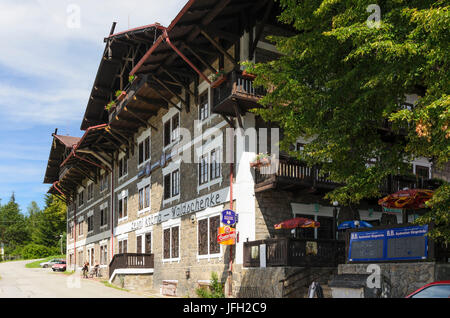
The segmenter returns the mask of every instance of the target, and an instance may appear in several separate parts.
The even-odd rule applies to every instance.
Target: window
[[[180,193],[180,174],[179,169],[176,170],[164,176],[164,199],[166,200],[179,195]]]
[[[108,174],[104,173],[106,174],[101,175],[100,180],[100,192],[101,192],[105,191],[108,187]]]
[[[304,150],[304,144],[302,143],[297,142],[296,145],[296,151],[300,152]]]
[[[84,203],[84,190],[82,191],[78,194],[78,197],[79,201],[78,199],[79,206],[82,206]]]
[[[94,184],[92,183],[90,183],[87,188],[87,200],[88,202],[92,200],[94,196]]]
[[[199,99],[199,120],[204,120],[208,118],[209,116],[209,107],[208,96],[208,92],[202,94]]]
[[[90,215],[87,219],[88,229],[88,233],[93,231],[94,222],[92,221],[94,221],[93,214],[91,217]]]
[[[128,243],[127,239],[123,239],[125,240],[120,240],[119,243],[119,254],[123,254],[127,253],[127,247]]]
[[[181,114],[177,113],[176,114],[166,121],[164,123],[164,147],[170,146],[169,145],[174,142],[177,141],[180,135],[179,129],[180,125],[180,115]]]
[[[103,245],[101,246],[100,247],[100,264],[103,265],[108,265],[108,257],[107,245]]]
[[[83,235],[83,223],[85,222],[79,222],[78,225],[78,234],[79,236]]]
[[[208,174],[208,157],[209,156],[205,155],[200,158],[199,169],[199,185],[201,185],[206,183],[209,181]]]
[[[84,262],[83,257],[83,251],[79,251],[78,254],[78,264],[79,266],[83,266]]]
[[[429,168],[424,166],[416,165],[415,169],[416,173],[416,176],[419,178],[428,179],[429,177]]]
[[[128,159],[124,158],[123,158],[121,159],[120,159],[118,164],[119,172],[119,179],[127,175],[128,173]]]
[[[152,241],[152,237],[151,233],[146,233],[145,236],[145,251],[143,251],[147,254],[151,254],[152,248],[151,249],[152,244],[151,246]]]
[[[172,197],[173,197],[177,196],[180,192],[180,176],[179,171],[178,169],[173,172],[172,173]]]
[[[150,207],[150,185],[146,185],[146,186],[140,188],[139,191],[139,211],[146,209]]]
[[[174,227],[164,229],[163,234],[163,258],[166,259],[174,259],[179,258],[179,225]]]
[[[118,206],[118,214],[119,220],[121,220],[125,218],[127,218],[128,214],[127,213],[127,196],[123,196],[123,197],[119,199]]]
[[[144,163],[150,159],[150,137],[146,137],[145,140],[139,143],[139,150],[138,165],[140,165]]]
[[[100,226],[102,227],[106,225],[107,225],[107,207],[104,207],[100,209]]]
[[[220,254],[220,246],[217,242],[218,229],[220,226],[220,215],[215,216],[199,220],[198,223],[198,255],[204,256],[207,255],[209,256],[213,254]]]
[[[214,150],[211,152],[210,175],[210,179],[213,180],[220,178],[221,174],[221,170],[219,154],[218,150]]]
[[[215,149],[202,156],[199,160],[199,185],[209,186],[205,185],[212,181],[217,180],[220,182],[221,175],[220,154],[220,149]]]

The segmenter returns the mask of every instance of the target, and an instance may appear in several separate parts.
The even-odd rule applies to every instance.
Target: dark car
[[[450,298],[450,280],[446,280],[448,281],[439,281],[427,284],[417,290],[406,297],[407,298]]]
[[[56,263],[52,266],[52,270],[55,271],[66,271],[66,261],[60,261]]]

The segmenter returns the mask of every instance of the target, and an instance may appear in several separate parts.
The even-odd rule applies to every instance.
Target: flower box
[[[221,76],[217,78],[214,82],[211,83],[211,87],[213,88],[217,88],[218,87],[227,80],[227,76],[225,75],[221,75]]]

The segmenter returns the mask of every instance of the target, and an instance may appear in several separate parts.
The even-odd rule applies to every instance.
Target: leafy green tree
[[[25,244],[29,241],[29,235],[26,227],[26,223],[25,216],[21,213],[18,205],[15,201],[14,193],[7,204],[0,207],[0,239],[4,244],[5,250],[5,254],[10,254],[19,247]]]
[[[377,1],[380,15],[379,24],[371,22],[373,0],[278,0],[282,8],[279,20],[293,26],[297,32],[291,36],[269,36],[282,55],[279,59],[266,63],[255,64],[247,63],[248,71],[256,75],[256,84],[262,85],[270,92],[260,101],[264,107],[255,111],[266,120],[278,123],[285,133],[280,147],[286,151],[299,136],[310,140],[301,153],[290,152],[311,165],[320,164],[329,177],[345,185],[327,194],[326,198],[345,204],[357,203],[364,198],[379,197],[379,186],[389,175],[405,174],[409,168],[404,162],[420,156],[431,159],[436,167],[446,164],[450,156],[450,111],[450,75],[448,55],[450,51],[450,18],[448,1],[407,0]],[[438,224],[446,224],[438,220],[448,218],[448,206],[439,212],[433,210],[433,220]],[[442,187],[436,192],[434,202],[441,202],[440,196],[448,196],[449,187]],[[404,106],[408,95],[417,97],[417,103],[408,107]],[[441,233],[438,225],[435,234]]]
[[[37,230],[34,234],[33,238],[33,242],[39,245],[43,245],[49,247],[58,247],[60,243],[60,237],[66,230],[66,207],[65,203],[56,197],[52,195],[47,195],[45,201],[45,207],[39,217],[39,221],[37,226]]]
[[[39,223],[41,220],[43,212],[41,210],[35,201],[32,201],[27,209],[28,210],[28,214],[26,218],[27,224],[27,230],[32,241],[36,240],[38,236],[39,227]]]

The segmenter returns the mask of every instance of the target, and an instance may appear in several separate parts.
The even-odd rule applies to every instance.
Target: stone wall
[[[141,291],[147,291],[152,290],[151,286],[153,285],[153,274],[119,274],[114,277],[112,283],[116,286],[130,290]]]
[[[387,280],[390,284],[392,298],[402,298],[408,295],[424,285],[435,281],[436,271],[436,264],[433,262],[417,262],[413,263],[378,263],[381,269],[381,273]],[[369,264],[340,264],[338,268],[338,274],[367,274],[367,268]]]

